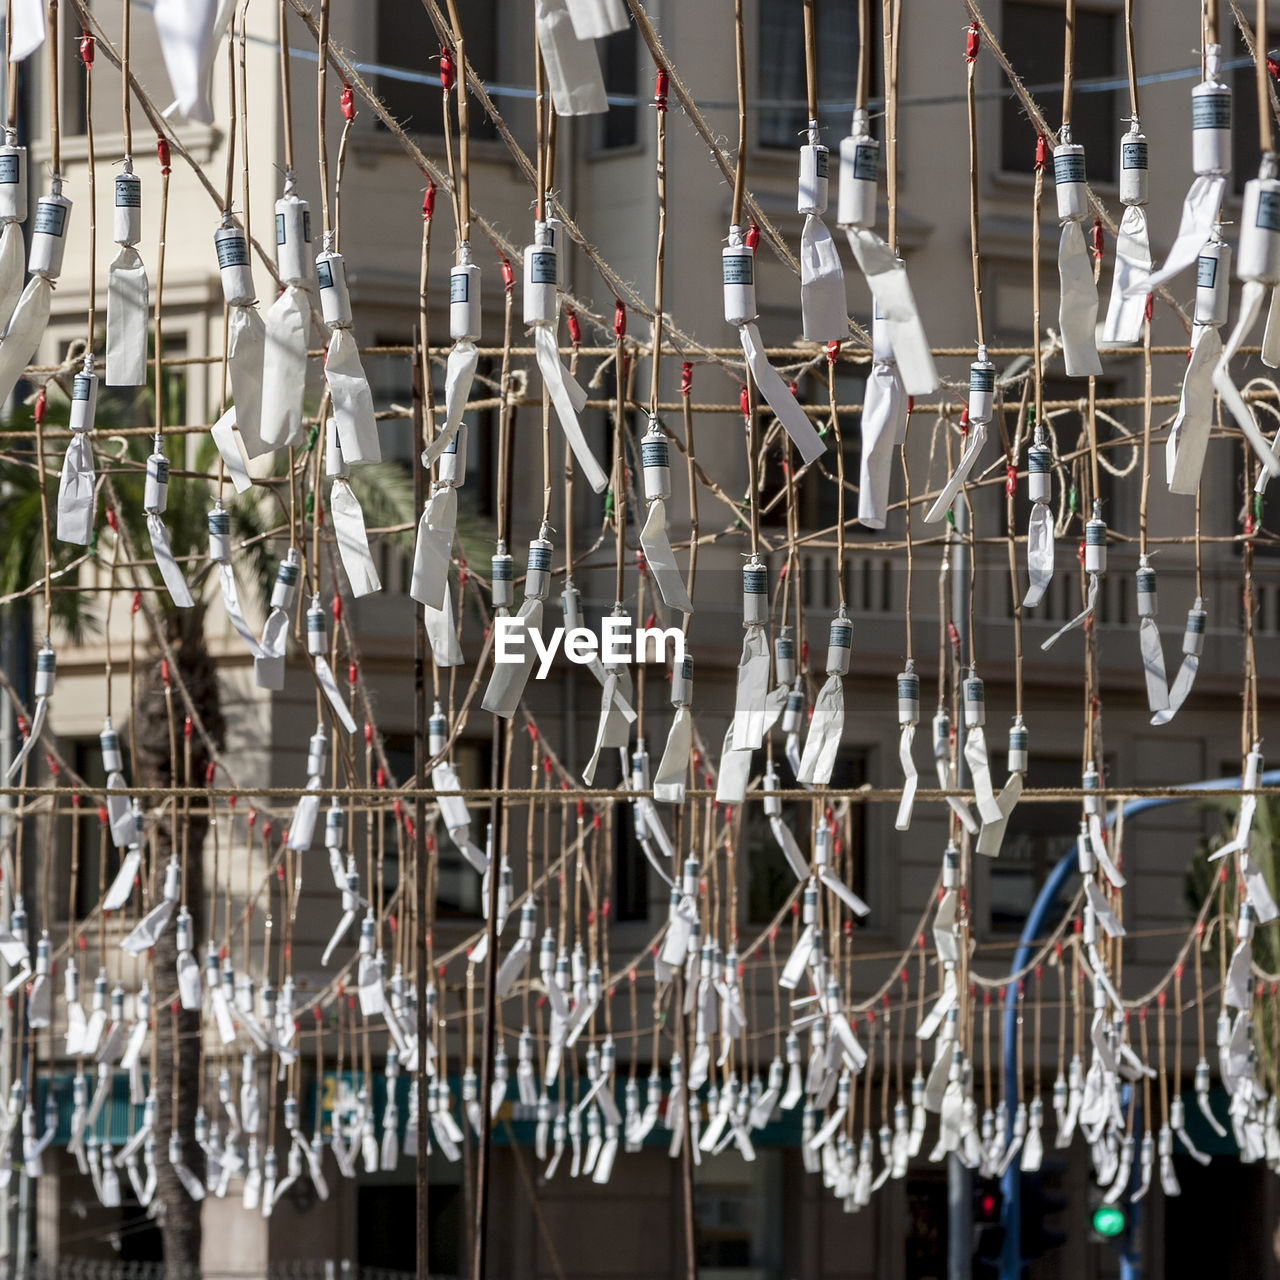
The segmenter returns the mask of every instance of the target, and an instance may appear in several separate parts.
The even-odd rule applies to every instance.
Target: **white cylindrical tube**
[[[985,689],[984,682],[972,672],[963,682],[963,693],[964,715],[966,727],[973,728],[985,725]]]
[[[546,228],[538,224],[535,228],[535,243],[526,248],[524,263],[524,321],[526,325],[555,324],[558,318],[558,263],[556,247],[546,241]]]
[[[753,559],[743,566],[743,626],[764,625],[768,619],[767,569],[762,563]]]
[[[225,303],[229,305],[249,305],[255,300],[255,292],[246,237],[241,229],[235,226],[224,226],[215,231],[215,244]]]
[[[221,508],[216,508],[208,513],[209,551],[211,560],[218,562],[228,562],[231,557],[229,512]]]
[[[1182,645],[1183,655],[1201,656],[1203,652],[1207,614],[1203,606],[1203,600],[1197,596],[1195,604],[1188,612]]]
[[[1231,168],[1231,89],[1217,78],[1218,46],[1212,44],[1206,48],[1207,79],[1192,89],[1192,135],[1193,169],[1198,176],[1227,175]]]
[[[309,740],[306,773],[309,778],[320,776],[324,771],[327,758],[327,739],[323,726],[319,726]]]
[[[450,335],[453,340],[475,342],[481,337],[481,282],[479,266],[470,261],[469,247],[463,245],[463,260],[453,267],[450,274]]]
[[[0,222],[8,221],[25,222],[27,215],[27,148],[7,141],[0,149]]]
[[[806,884],[803,894],[802,911],[802,923],[811,924],[816,922],[817,914],[817,902],[818,896],[816,888],[812,882]]]
[[[1100,786],[1100,775],[1093,761],[1089,760],[1082,776],[1082,788],[1084,792],[1083,805],[1085,813],[1095,815],[1100,813],[1100,801],[1098,793]]]
[[[1022,773],[1027,771],[1029,763],[1029,732],[1020,718],[1010,728],[1008,736],[1008,771]]]
[[[308,653],[313,656],[325,656],[327,649],[327,631],[324,611],[317,599],[306,611],[306,633]]]
[[[1083,219],[1088,211],[1084,147],[1078,144],[1064,142],[1055,147],[1053,159],[1057,207],[1059,221]]]
[[[111,726],[109,720],[99,735],[104,770],[109,774],[123,771],[123,760],[119,735]]]
[[[326,811],[324,844],[327,849],[341,849],[344,835],[344,817],[342,809],[335,801]]]
[[[144,510],[148,512],[164,513],[167,505],[167,493],[169,474],[169,462],[163,454],[157,451],[148,457],[144,493]]]
[[[1119,195],[1122,204],[1128,206],[1147,205],[1149,196],[1148,143],[1135,118],[1130,129],[1121,139],[1121,159],[1119,179]]]
[[[828,675],[847,675],[850,666],[853,624],[847,617],[838,616],[830,622],[826,669]]]
[[[140,242],[142,233],[141,218],[141,179],[130,170],[116,175],[114,183],[114,226],[113,239],[116,244],[135,246]]]
[[[943,888],[948,889],[956,889],[959,884],[959,852],[954,846],[949,846],[944,853],[943,874]]]
[[[300,570],[295,551],[291,547],[285,559],[279,562],[270,600],[271,610],[282,609],[287,612],[291,610],[296,599]]]
[[[291,192],[286,192],[275,204],[276,251],[278,272],[284,284],[306,284],[312,277],[314,259],[311,246],[311,228],[308,202]]]
[[[28,269],[33,274],[55,279],[60,275],[65,251],[68,223],[72,202],[56,190],[38,200],[30,244]]]
[[[492,603],[494,608],[504,607],[510,608],[513,601],[513,592],[514,572],[513,557],[507,552],[503,544],[499,544],[499,548],[491,558],[491,577]]]
[[[191,925],[191,917],[187,908],[183,907],[178,914],[176,926],[176,939],[178,952],[190,951],[192,946]]]
[[[1271,157],[1264,157],[1259,177],[1246,183],[1242,202],[1241,223],[1237,254],[1237,276],[1243,281],[1255,281],[1273,285],[1280,281],[1280,179],[1275,178],[1275,163]]]
[[[782,816],[782,796],[766,794],[763,798],[763,811],[766,818]],[[778,776],[772,765],[767,765],[762,781],[762,790],[767,793],[776,792],[780,789]]]
[[[430,755],[437,756],[444,750],[448,735],[448,721],[440,706],[436,703],[428,722],[428,739]]]
[[[852,134],[841,142],[837,221],[841,227],[869,228],[875,226],[880,148],[878,141],[869,135],[865,110],[854,113]]]
[[[1036,431],[1036,441],[1028,451],[1028,496],[1032,502],[1050,502],[1052,494],[1052,478],[1051,474],[1052,458],[1051,451],[1043,442],[1043,429],[1038,427]]]
[[[446,448],[440,455],[437,462],[437,478],[442,483],[460,488],[465,482],[469,434],[467,424],[463,422]]]
[[[90,431],[94,427],[99,386],[99,379],[97,374],[91,370],[82,370],[73,377],[69,424],[71,431]]]
[[[803,692],[797,688],[792,688],[788,694],[782,718],[782,729],[785,734],[791,734],[799,731],[805,703]]]
[[[829,195],[829,149],[821,144],[808,143],[800,147],[797,209],[801,213],[823,214],[827,208]]]
[[[916,724],[919,720],[920,700],[920,679],[910,663],[897,677],[898,720],[900,725]]]
[[[341,254],[325,251],[316,257],[317,279],[324,321],[332,328],[347,328],[352,326],[352,311],[348,285],[346,280],[344,259]]]
[[[1085,569],[1088,574],[1102,574],[1106,572],[1107,562],[1107,526],[1101,518],[1099,505],[1095,503],[1093,516],[1085,525]]]
[[[1216,234],[1201,250],[1197,262],[1196,292],[1193,318],[1195,323],[1221,327],[1228,321],[1231,251],[1230,246]]]
[[[654,418],[641,441],[641,457],[646,501],[669,498],[671,491],[670,446],[665,434]]]
[[[788,686],[792,684],[796,675],[796,659],[795,642],[789,627],[783,626],[774,641],[775,669],[775,677],[779,685]]]
[[[690,705],[692,698],[692,686],[694,667],[692,656],[686,653],[680,660],[674,663],[672,669],[671,692],[670,700],[673,706]]]
[[[1158,608],[1156,573],[1148,564],[1141,564],[1136,574],[1138,611],[1139,618],[1153,618],[1157,616]]]
[[[731,233],[730,243],[722,250],[722,277],[725,321],[736,326],[754,321],[758,314],[756,303],[754,276],[754,251],[742,241],[736,227]]]
[[[995,367],[987,358],[985,346],[980,346],[976,360],[970,365],[968,408],[970,421],[974,423],[986,423],[991,420],[995,383]]]
[[[553,546],[549,540],[542,538],[531,540],[529,546],[525,594],[527,598],[545,599],[550,592]]]

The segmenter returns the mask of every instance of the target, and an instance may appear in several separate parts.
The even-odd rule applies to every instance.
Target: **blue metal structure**
[[[1044,883],[1027,918],[1011,966],[1011,973],[1017,973],[1029,963],[1048,918],[1053,902],[1077,866],[1077,855],[1074,848],[1060,860]],[[1021,1173],[1015,1161],[1002,1177],[1002,1222],[1006,1232],[1001,1269],[1002,1280],[1020,1280],[1023,1267],[1021,1252]],[[1007,1086],[1006,1104],[1012,1118],[1016,1105],[1017,1074],[1016,1053],[1016,989],[1011,982],[1005,992],[1004,1030],[1005,1075]],[[1240,789],[1241,779],[1237,777],[1193,782],[1182,789],[1186,795],[1131,800],[1121,809],[1126,820],[1152,809],[1194,800],[1198,792],[1221,789]],[[1141,1259],[1136,1242],[1136,1229],[1140,1221],[1137,1207],[1132,1207],[1121,1257],[1120,1280],[1141,1280]],[[1259,786],[1280,785],[1280,769],[1265,772],[1259,779]]]

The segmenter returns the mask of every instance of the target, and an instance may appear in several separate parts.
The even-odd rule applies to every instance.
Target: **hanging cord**
[[[659,402],[659,379],[664,300],[664,274],[667,216],[666,184],[667,178],[666,153],[667,75],[660,67],[656,74],[655,97],[654,102],[656,117],[656,161],[655,165],[657,212],[653,315],[651,328],[650,385],[649,412],[651,417],[656,416]],[[806,6],[813,1],[806,0]]]
[[[731,209],[730,226],[740,226],[745,188],[747,152],[747,97],[745,43],[745,26],[742,0],[735,0],[735,21],[734,25],[737,98],[738,137]]]
[[[979,34],[976,22],[969,25],[965,58],[967,64],[966,87],[968,119],[969,173],[969,206],[972,274],[977,340],[979,348],[986,346],[982,301],[981,268],[979,227],[979,191],[978,138],[976,96],[976,66]]]
[[[1044,421],[1043,383],[1043,365],[1041,347],[1041,213],[1048,144],[1043,134],[1038,134],[1036,143],[1032,213],[1032,294],[1033,328],[1032,353],[1035,412],[1035,421],[1037,425]]]
[[[17,66],[11,59],[13,21],[12,16],[13,0],[6,0],[5,11],[5,47],[6,69],[6,125],[8,131],[15,132],[17,124],[18,87],[18,75]],[[125,0],[126,11],[130,0]]]

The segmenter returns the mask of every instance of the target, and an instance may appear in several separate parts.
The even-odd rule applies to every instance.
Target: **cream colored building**
[[[1215,440],[1201,490],[1208,639],[1195,692],[1171,726],[1149,726],[1137,643],[1134,586],[1141,458],[1112,451],[1125,476],[1105,480],[1112,545],[1099,622],[1106,779],[1113,788],[1160,786],[1238,772],[1241,644],[1238,449]],[[861,1216],[850,1218],[801,1172],[796,1151],[767,1150],[758,1166],[708,1164],[699,1197],[707,1276],[927,1277],[942,1174],[933,1165],[885,1188]],[[899,210],[900,244],[939,360],[954,423],[976,337],[970,276],[963,5],[906,0],[902,38]],[[610,1188],[539,1183],[536,1211],[506,1149],[495,1169],[492,1275],[670,1275],[679,1255],[678,1166],[655,1151],[621,1158]],[[584,236],[641,298],[651,300],[657,215],[652,60],[633,31],[616,37],[604,56],[615,105],[607,118],[561,121],[556,189]],[[362,346],[406,345],[417,317],[423,177],[367,105],[359,102],[342,182],[342,242]],[[394,1175],[342,1184],[325,1207],[287,1204],[267,1223],[228,1201],[205,1204],[205,1254],[210,1274],[266,1274],[267,1262],[310,1256],[404,1266],[412,1161]],[[978,58],[979,181],[986,330],[997,347],[1025,347],[1031,339],[1033,136],[987,49]],[[905,656],[906,557],[855,526],[848,537],[848,599],[856,630],[840,776],[843,785],[898,785],[893,679]],[[717,263],[729,220],[730,190],[673,95],[668,117],[666,311],[682,331],[708,347],[733,347],[735,334],[723,321]],[[794,254],[803,220],[795,211],[796,146],[804,123],[800,0],[747,0],[748,185]],[[187,423],[212,423],[221,408],[222,299],[212,242],[221,207],[174,152],[163,285],[165,353],[216,359],[184,366]],[[1150,227],[1157,256],[1169,247],[1189,180],[1190,87],[1198,81],[1198,5],[1191,0],[1139,0],[1135,6],[1142,123],[1151,145]],[[434,34],[418,0],[332,0],[332,34],[434,163],[442,166]],[[1184,807],[1148,815],[1126,833],[1126,992],[1146,989],[1164,972],[1186,926],[1185,873],[1210,818]],[[1082,701],[1079,633],[1043,654],[1039,644],[1076,609],[1078,524],[1059,546],[1055,589],[1026,627],[1026,715],[1031,734],[1030,786],[1077,785]],[[921,807],[907,836],[894,832],[892,806],[867,804],[859,821],[858,884],[873,909],[856,949],[883,956],[908,943],[933,885],[947,834],[940,810]],[[214,637],[229,725],[225,759],[240,778],[298,786],[312,723],[310,680],[300,663],[275,699],[254,688],[247,653],[227,626]],[[387,553],[384,592],[349,610],[397,781],[412,769],[412,612],[403,565]],[[1127,114],[1121,4],[1100,0],[1080,12],[1075,138],[1089,145],[1092,187],[1118,220],[1115,157]],[[699,727],[713,756],[729,717],[739,646],[739,541],[727,538],[700,551],[698,605],[690,633]],[[978,941],[1012,940],[1042,879],[1075,839],[1073,806],[1024,804],[1001,859],[976,865],[973,898]],[[1013,707],[1013,648],[1001,485],[976,494],[975,641],[999,763]],[[736,123],[731,5],[653,0],[645,7],[712,130],[731,153]],[[275,5],[249,5],[245,46],[251,230],[267,245],[284,162]],[[470,53],[519,144],[532,147],[532,6],[508,0],[469,0],[460,6]],[[64,190],[75,202],[71,242],[41,360],[57,363],[86,328],[89,200],[78,61],[67,38],[62,77]],[[518,248],[532,238],[531,188],[473,103],[472,206]],[[986,14],[1055,128],[1060,110],[1040,88],[1061,78],[1060,5],[992,0]],[[52,725],[70,759],[94,747],[104,712],[104,644],[61,649]],[[542,732],[573,769],[589,755],[600,699],[592,679],[567,664],[528,698]],[[100,51],[92,74],[97,196],[97,301],[102,308],[111,253],[109,195],[122,150],[118,75]],[[848,126],[857,48],[856,4],[819,0],[824,140],[835,149]],[[110,1252],[102,1213],[71,1177],[39,1183],[41,1257]],[[666,915],[665,890],[627,841],[620,841],[612,953],[636,952]],[[939,539],[917,514],[912,614],[925,720],[934,709]],[[294,137],[299,186],[318,222],[313,36],[291,17]],[[518,415],[512,534],[517,560],[537,526],[540,466],[536,371]],[[1069,1197],[1067,1244],[1032,1276],[1112,1275],[1113,1256],[1086,1244],[1081,1144],[1059,1173]],[[697,457],[727,494],[745,491],[741,417],[710,409],[696,414]],[[762,241],[758,279],[765,339],[788,346],[800,331],[799,279]],[[1160,549],[1161,627],[1171,668],[1195,587],[1191,546]],[[1276,709],[1274,662],[1280,591],[1269,548],[1257,558],[1257,619],[1264,731]],[[492,539],[496,413],[472,416],[470,497],[478,546]],[[220,190],[227,163],[227,58],[213,76],[218,125],[178,127],[182,147]],[[1149,1275],[1190,1275],[1171,1260],[1190,1249],[1176,1205],[1153,1195],[1143,1209]],[[135,102],[133,148],[145,195],[142,253],[156,283],[161,182],[150,128]],[[299,924],[297,971],[320,984],[319,953],[339,909],[317,853],[311,907]],[[1242,1232],[1232,1274],[1272,1275],[1273,1182],[1246,1184],[1257,1232]],[[833,549],[804,552],[806,614],[815,650],[835,605]],[[430,268],[431,333],[441,342],[453,233],[445,191],[436,201]],[[49,168],[44,74],[34,66],[23,96],[34,200]],[[133,68],[158,107],[170,99],[148,6],[133,7]],[[1161,431],[1152,458],[1151,535],[1190,535],[1195,504],[1164,493]],[[913,486],[942,484],[941,441],[930,410],[918,405],[909,440]],[[1249,68],[1236,77],[1237,170],[1228,216],[1257,158]],[[367,357],[379,410],[410,404],[408,358]],[[579,249],[568,255],[566,289],[609,318],[614,297]],[[477,230],[488,344],[501,341],[503,310],[498,258]],[[1050,181],[1042,217],[1043,327],[1056,328],[1056,229]],[[1142,353],[1108,354],[1099,397],[1141,397]],[[611,539],[579,582],[593,618],[612,605]],[[737,404],[737,382],[701,363],[694,372],[694,404]],[[574,545],[586,547],[600,530],[601,501],[577,485]],[[669,723],[664,681],[652,675],[648,746],[656,761]],[[126,702],[127,610],[112,621],[116,706]],[[383,421],[383,451],[410,465],[414,452],[404,419]],[[1152,343],[1180,349],[1186,334],[1166,306],[1157,305]],[[1182,354],[1154,358],[1155,395],[1177,394]],[[461,762],[478,772],[487,751],[488,725],[473,716]],[[850,315],[867,325],[870,296],[844,253]],[[841,402],[857,404],[866,367],[855,356],[836,379]],[[811,481],[800,508],[812,528],[831,523],[830,502]],[[341,76],[329,75],[330,171],[339,153]],[[1047,370],[1049,399],[1084,397],[1054,359]],[[451,870],[459,907],[475,909],[474,876]],[[746,867],[742,919],[770,885]],[[662,400],[678,399],[679,359],[664,358]],[[603,410],[591,414],[591,442],[607,455],[610,424]],[[1073,448],[1080,414],[1054,418],[1060,447]],[[1117,428],[1141,436],[1141,407],[1115,409]],[[848,464],[857,469],[857,417],[842,417]],[[118,3],[93,6],[111,39],[120,31]],[[883,960],[854,969],[867,992],[885,977]],[[724,509],[703,496],[703,531],[726,524]],[[1100,290],[1106,307],[1115,239],[1108,233]],[[236,152],[232,206],[241,213],[243,151]],[[557,481],[553,523],[560,558],[565,520]],[[455,941],[474,925],[451,919],[439,931]],[[824,404],[825,386],[810,377],[801,394]],[[648,324],[631,311],[630,334],[643,344]],[[455,1203],[432,1228],[456,1232]],[[743,847],[768,862],[759,829]],[[1194,286],[1185,276],[1172,289],[1185,306]],[[270,298],[270,273],[256,264],[259,293]],[[70,1225],[84,1203],[95,1232]],[[684,529],[688,510],[678,496],[672,526]],[[885,537],[901,541],[904,525],[897,512]],[[458,1171],[441,1166],[441,1184],[457,1188]],[[585,343],[613,343],[584,324]],[[983,953],[992,974],[1007,952]],[[983,465],[1001,471],[993,441]],[[758,1018],[772,1017],[763,986]],[[915,753],[926,764],[925,726]]]

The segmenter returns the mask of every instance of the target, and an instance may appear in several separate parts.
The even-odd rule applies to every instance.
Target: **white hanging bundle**
[[[1152,263],[1145,206],[1148,201],[1148,142],[1135,115],[1120,144],[1119,194],[1124,210],[1116,241],[1116,258],[1109,306],[1103,327],[1102,342],[1108,346],[1133,345],[1141,340],[1147,298],[1140,292],[1129,292],[1129,286],[1136,280],[1149,278]]]
[[[743,567],[743,625],[745,631],[741,659],[738,668],[734,715],[732,729],[732,747],[734,751],[753,751],[761,745],[766,730],[768,682],[770,663],[765,629],[769,608],[766,565],[754,554]]]
[[[306,794],[298,798],[288,830],[287,848],[296,851],[307,851],[311,846],[319,813],[319,795],[327,762],[328,746],[324,724],[320,721],[309,741],[306,766]]]
[[[0,147],[0,333],[7,327],[23,289],[24,275],[24,248],[21,225],[27,218],[27,148],[17,144],[17,131],[6,127],[3,143]],[[16,24],[21,3],[14,8],[15,29],[14,33],[15,47],[18,34]],[[44,4],[39,0],[34,1],[43,25]]]
[[[825,444],[781,377],[769,362],[756,322],[758,314],[754,276],[755,249],[745,238],[741,226],[734,225],[729,228],[728,244],[722,251],[722,275],[725,321],[738,329],[745,360],[752,379],[796,447],[805,465],[813,462],[827,450]]]
[[[1082,225],[1088,209],[1084,148],[1072,142],[1070,127],[1064,123],[1053,157],[1058,217],[1061,227],[1058,261],[1060,285],[1059,327],[1063,348],[1065,370],[1067,377],[1087,377],[1100,375],[1102,371],[1097,349],[1095,332],[1098,306],[1097,288]]]
[[[330,416],[326,429],[326,473],[333,477],[330,499],[329,511],[339,555],[352,594],[356,599],[380,591],[382,584],[372,557],[363,511],[349,480],[349,470],[343,457],[336,421]]]
[[[971,472],[986,441],[988,426],[992,419],[996,378],[994,364],[988,360],[986,346],[979,343],[976,359],[970,365],[968,404],[965,417],[961,420],[961,429],[965,436],[965,445],[959,462],[937,498],[925,516],[925,523],[934,523],[944,518]]]
[[[535,222],[534,243],[525,249],[523,313],[525,324],[533,329],[535,356],[557,418],[578,464],[594,492],[602,494],[609,484],[608,477],[590,449],[578,417],[587,404],[587,394],[561,361],[556,336],[560,307],[558,288],[559,276],[558,247],[546,222]]]
[[[270,611],[265,623],[254,666],[255,683],[259,687],[278,692],[283,689],[290,619],[296,600],[300,575],[300,565],[297,550],[291,546],[278,566],[270,600]]]
[[[157,432],[154,442],[154,450],[147,460],[144,500],[144,508],[151,545],[156,564],[174,605],[178,608],[192,608],[194,601],[184,576],[173,555],[167,529],[161,518],[167,506],[170,463],[163,451],[163,437]]]
[[[1169,706],[1169,692],[1162,643],[1157,620],[1158,602],[1156,576],[1147,556],[1141,556],[1137,573],[1137,589],[1140,649],[1145,679],[1149,708],[1154,716],[1167,711]]]
[[[6,781],[10,781],[19,775],[24,763],[41,736],[47,719],[48,709],[56,678],[56,655],[47,637],[37,655],[34,691],[36,700],[33,718],[27,730],[26,737],[7,770]],[[25,942],[23,949],[25,955]]]
[[[93,369],[93,354],[86,349],[83,367],[73,378],[69,424],[72,435],[65,454],[60,477],[57,502],[57,537],[61,541],[77,545],[90,545],[93,535],[96,479],[90,433],[94,426],[99,380]]]
[[[39,347],[48,325],[53,287],[62,269],[72,202],[62,194],[62,178],[56,174],[51,178],[50,193],[38,199],[30,243],[28,267],[31,277],[14,308],[0,344],[0,401],[8,399]]]
[[[215,121],[211,96],[214,65],[218,47],[230,21],[236,0],[156,0],[153,9],[156,29],[175,100],[164,112],[166,118],[175,115],[192,123],[210,125]]]
[[[1021,715],[1016,715],[1009,731],[1007,757],[1008,779],[995,801],[1000,817],[990,820],[984,819],[975,850],[981,855],[993,857],[998,856],[1010,817],[1020,798],[1025,774],[1028,767],[1028,754],[1029,734]]]
[[[154,946],[172,916],[181,892],[181,869],[176,857],[172,857],[165,868],[161,899],[120,943],[121,950],[136,957]]]
[[[858,502],[858,519],[866,528],[883,529],[886,523],[894,453],[905,439],[909,408],[909,400],[891,344],[889,327],[880,315],[877,307],[872,323],[872,366],[866,385],[860,425],[861,445]]]
[[[423,456],[423,465],[429,467],[453,442],[460,428],[478,365],[479,355],[476,344],[481,336],[481,276],[479,266],[472,261],[470,243],[463,241],[458,245],[456,262],[450,273],[450,335],[455,344],[447,360],[445,390],[445,422]]]
[[[1031,609],[1039,604],[1052,580],[1054,569],[1054,515],[1051,507],[1052,491],[1052,454],[1046,442],[1047,436],[1043,423],[1035,426],[1034,441],[1027,453],[1028,495],[1033,504],[1028,526],[1027,542],[1028,588],[1023,600],[1023,608]]]
[[[332,249],[332,233],[326,233],[324,250],[316,258],[317,278],[323,318],[332,331],[324,367],[343,463],[348,466],[381,461],[381,452],[371,390],[365,374],[352,328],[353,318],[343,256]]]
[[[320,603],[319,594],[315,592],[305,618],[308,653],[314,663],[316,677],[334,715],[342,726],[349,734],[355,732],[357,725],[338,688],[336,680],[327,658],[328,637],[324,611]]]
[[[687,651],[682,658],[673,662],[672,669],[670,699],[675,711],[665,747],[653,781],[653,792],[655,801],[680,805],[684,803],[687,772],[691,754],[693,726],[691,712],[693,659]]]
[[[544,523],[537,538],[530,542],[525,589],[525,598],[519,611],[513,620],[512,634],[523,641],[523,660],[497,662],[496,649],[493,671],[482,702],[482,709],[506,719],[514,717],[536,659],[536,653],[529,634],[540,629],[544,603],[550,590],[551,576],[552,544],[549,539],[550,527]]]
[[[821,216],[827,210],[829,181],[829,149],[820,143],[818,120],[809,120],[807,142],[800,148],[797,208],[805,217],[800,246],[802,327],[805,340],[819,344],[844,341],[849,331],[843,272],[835,243]]]
[[[853,626],[842,603],[837,614],[830,624],[826,667],[827,678],[816,699],[797,779],[801,785],[826,787],[830,781],[844,728],[845,714],[843,678],[849,672]]]
[[[432,783],[440,813],[450,837],[467,860],[481,875],[488,870],[488,856],[472,842],[470,834],[470,815],[464,799],[460,796],[461,787],[456,771],[445,755],[448,738],[448,722],[438,702],[434,706],[428,722],[430,756],[435,762],[432,766]]]
[[[913,757],[912,751],[920,710],[920,681],[912,660],[908,659],[904,669],[896,678],[899,729],[899,759],[903,774],[903,789],[895,821],[895,829],[901,831],[909,830],[918,783],[918,773]]]
[[[1194,683],[1203,649],[1207,616],[1203,598],[1197,597],[1188,613],[1182,643],[1183,659],[1173,685],[1169,691],[1167,707],[1153,715],[1151,724],[1162,725],[1171,721],[1188,696]]]
[[[1082,626],[1093,613],[1097,598],[1101,578],[1105,575],[1107,559],[1107,527],[1101,516],[1101,503],[1095,500],[1092,516],[1085,526],[1085,553],[1084,566],[1088,579],[1088,586],[1085,608],[1042,643],[1041,648],[1046,651],[1070,630]]]
[[[131,156],[125,156],[123,170],[114,179],[114,242],[121,248],[108,267],[106,338],[106,385],[111,386],[141,386],[147,381],[147,350],[149,303],[149,289],[146,269],[137,249],[142,234],[141,179],[133,172]]]
[[[1280,460],[1259,428],[1254,414],[1231,379],[1229,365],[1255,325],[1268,289],[1280,283],[1280,180],[1277,176],[1277,158],[1273,152],[1262,156],[1258,177],[1246,182],[1241,211],[1241,226],[1237,258],[1237,276],[1244,283],[1237,322],[1213,372],[1213,386],[1269,475],[1280,475]]]
[[[927,336],[922,325],[904,263],[875,231],[880,144],[870,136],[868,114],[863,108],[853,113],[851,135],[842,141],[840,159],[838,225],[845,230],[852,251],[875,299],[876,311],[887,327],[889,344],[895,356],[906,392],[912,396],[930,395],[939,385]]]
[[[536,0],[535,15],[536,34],[555,111],[558,116],[569,117],[605,113],[609,108],[598,55],[593,41],[581,34],[588,28],[583,0],[574,0],[572,8],[563,0]]]
[[[648,512],[639,536],[647,568],[665,604],[684,615],[692,614],[694,608],[683,581],[670,544],[667,526],[666,503],[671,495],[670,444],[655,415],[651,415],[648,428],[640,443],[645,499],[648,504]]]
[[[247,457],[252,460],[270,452],[271,446],[263,439],[261,424],[263,371],[265,355],[265,325],[256,307],[256,295],[246,234],[234,222],[228,209],[213,237],[224,299],[228,309],[227,368],[236,410],[236,422]]]
[[[230,516],[219,500],[207,518],[210,558],[218,567],[220,588],[224,609],[231,624],[255,659],[261,656],[262,651],[258,641],[245,617],[238,593],[238,587],[231,558]]]

